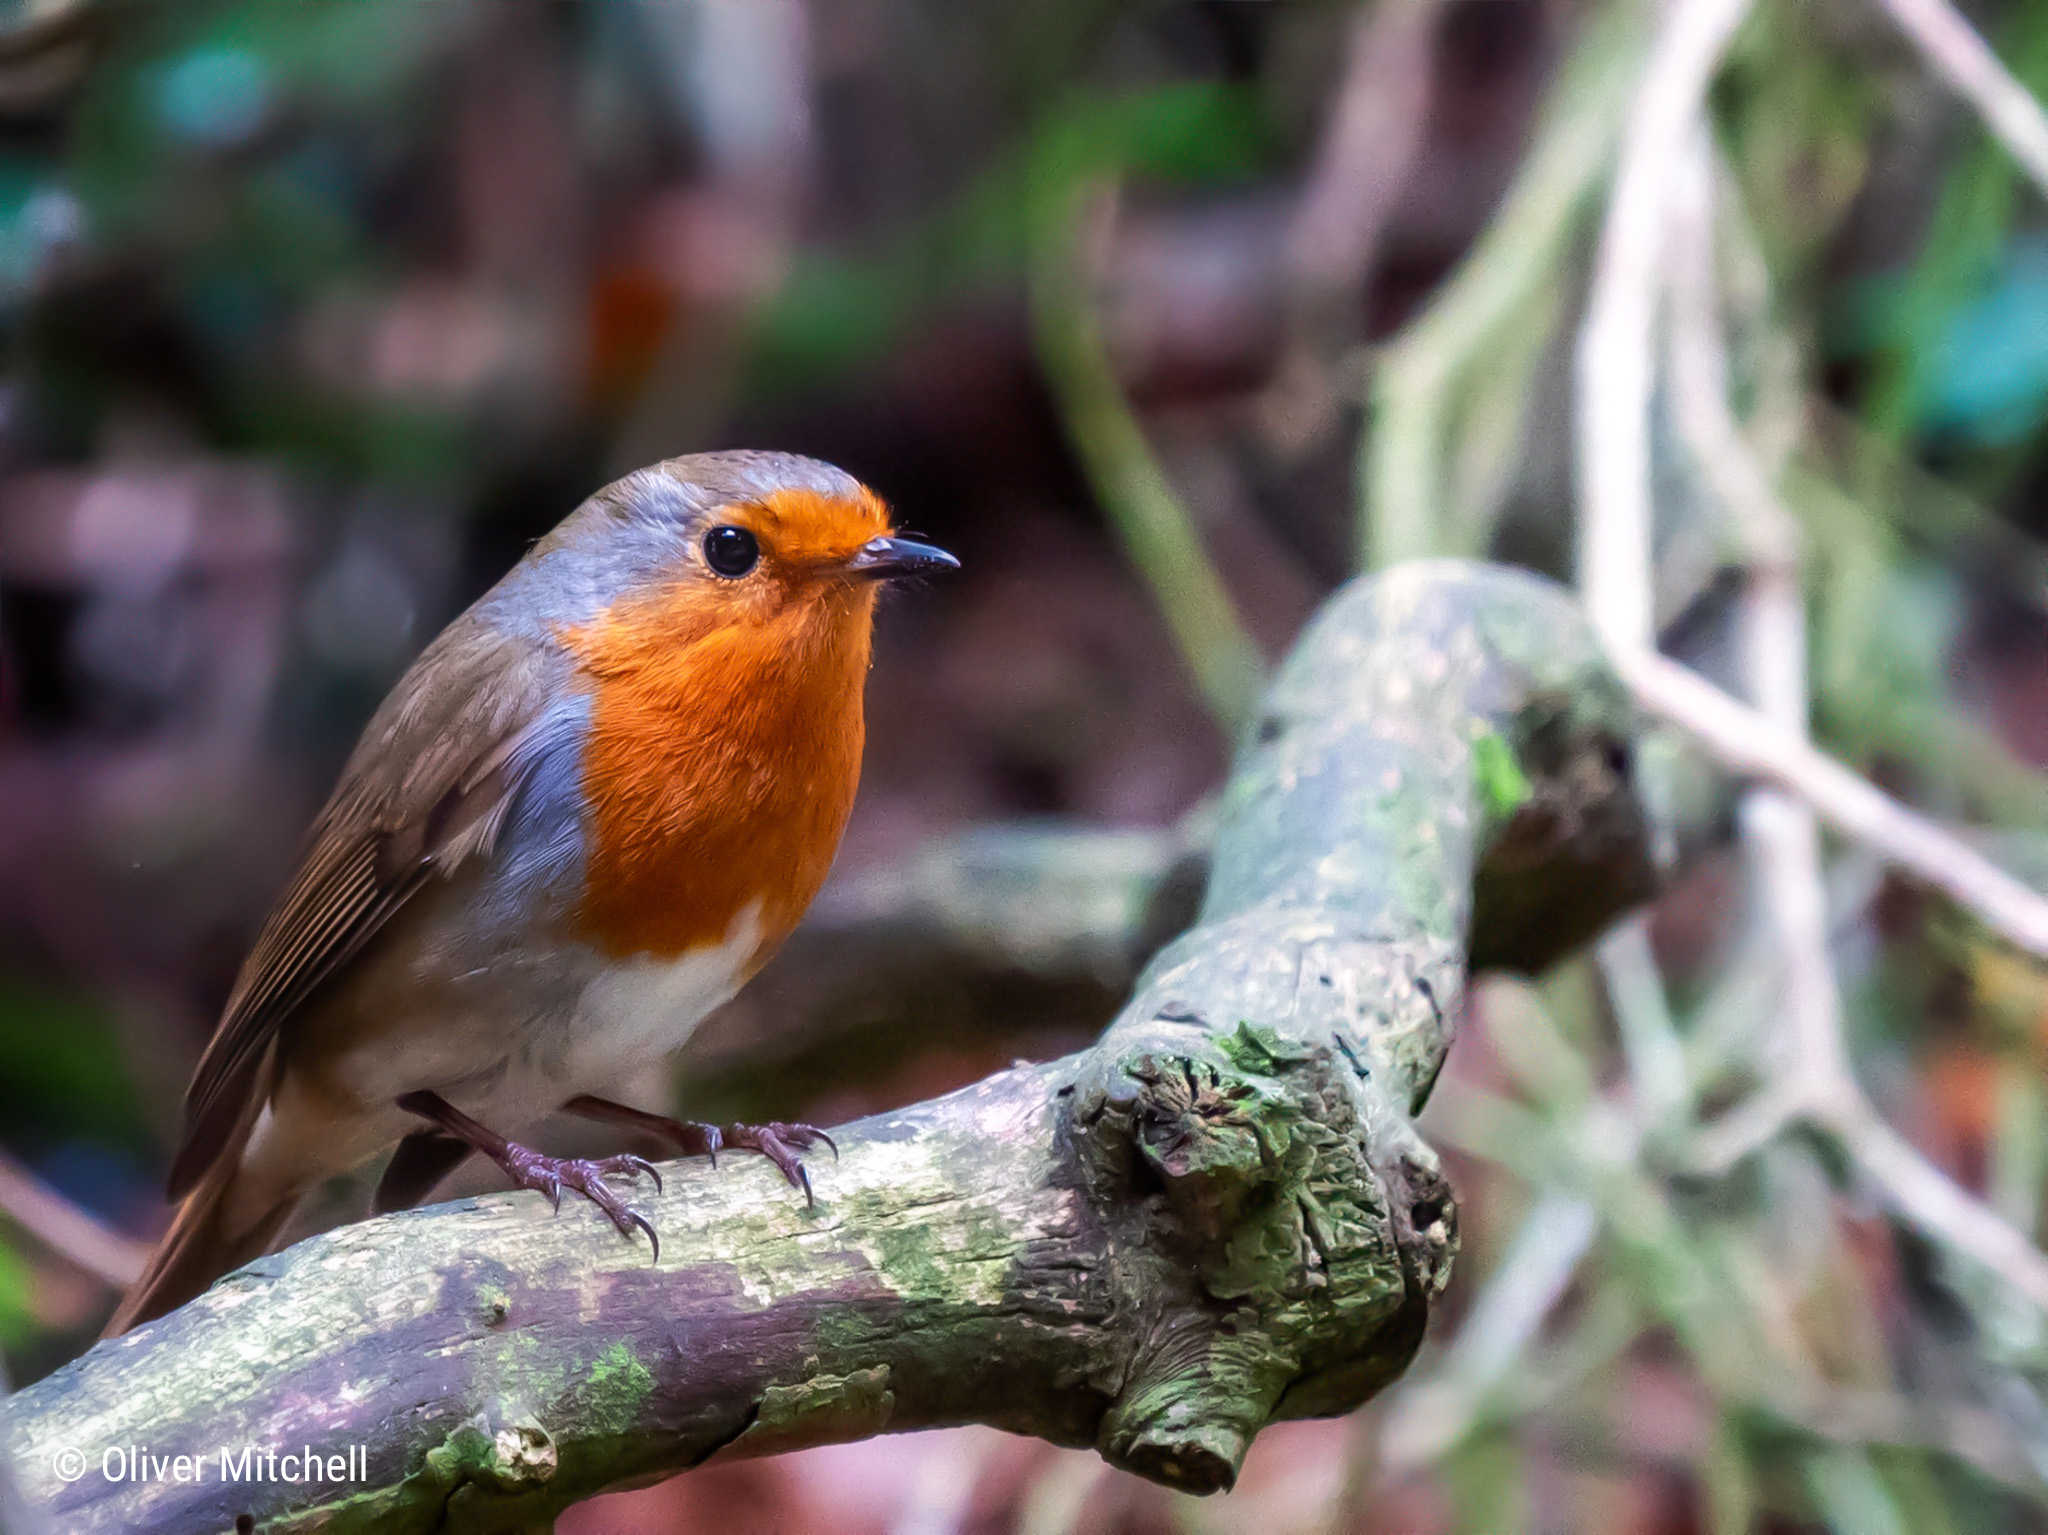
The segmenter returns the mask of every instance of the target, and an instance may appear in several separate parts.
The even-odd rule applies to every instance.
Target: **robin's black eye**
[[[757,564],[760,554],[759,545],[754,535],[745,529],[734,525],[720,525],[711,529],[704,537],[703,548],[707,563],[713,571],[722,576],[736,578],[744,575]]]

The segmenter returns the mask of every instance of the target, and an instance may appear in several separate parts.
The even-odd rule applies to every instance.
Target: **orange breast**
[[[753,961],[758,966],[794,926],[826,877],[856,792],[864,739],[862,691],[869,658],[872,594],[862,588],[791,608],[766,625],[733,625],[702,632],[686,587],[621,605],[595,623],[564,635],[591,685],[593,706],[583,772],[590,833],[582,927],[608,954],[672,956],[723,940],[737,918],[758,904],[763,941]]]

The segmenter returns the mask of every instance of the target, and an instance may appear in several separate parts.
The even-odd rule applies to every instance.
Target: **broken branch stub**
[[[1200,1490],[1228,1486],[1253,1434],[1272,1418],[1331,1414],[1355,1407],[1407,1366],[1455,1251],[1455,1205],[1435,1157],[1411,1125],[1441,1067],[1461,1004],[1467,943],[1494,962],[1540,968],[1654,890],[1649,830],[1629,778],[1630,704],[1575,609],[1547,583],[1487,567],[1433,562],[1404,567],[1338,594],[1301,639],[1254,721],[1229,783],[1205,902],[1195,925],[1154,958],[1125,1011],[1077,1071],[1075,1120],[1099,1205],[1144,1214],[1133,1258],[1155,1269],[1147,1291],[1175,1295],[1171,1323],[1141,1349],[1097,1440],[1107,1458],[1157,1479]]]
[[[1460,1005],[1466,950],[1533,969],[1573,946],[1651,889],[1650,840],[1628,778],[1629,705],[1573,605],[1548,583],[1482,566],[1432,562],[1352,585],[1328,603],[1276,680],[1232,772],[1201,916],[1151,962],[1125,1010],[1093,1049],[844,1128],[809,1209],[752,1158],[669,1167],[667,1192],[644,1205],[664,1239],[658,1267],[590,1211],[504,1194],[352,1225],[245,1268],[173,1315],[106,1344],[0,1406],[0,1432],[32,1497],[68,1532],[226,1530],[244,1513],[265,1530],[539,1529],[567,1503],[703,1462],[941,1424],[980,1422],[1100,1450],[1110,1462],[1194,1491],[1228,1487],[1255,1433],[1272,1420],[1348,1411],[1398,1374],[1412,1356],[1455,1251],[1455,1202],[1412,1122],[1442,1063]],[[137,1444],[160,1458],[246,1445],[357,1452],[346,1483],[104,1478],[102,1447]],[[53,1468],[71,1446],[89,1454],[90,1473],[66,1483]]]

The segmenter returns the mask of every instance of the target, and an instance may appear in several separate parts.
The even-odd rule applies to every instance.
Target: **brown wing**
[[[530,640],[508,639],[466,615],[441,635],[408,671],[367,728],[329,802],[316,821],[301,866],[259,933],[187,1094],[186,1130],[168,1181],[174,1200],[195,1185],[230,1137],[274,1043],[306,999],[364,946],[423,885],[491,852],[522,784],[544,752],[550,727],[544,707],[560,658]]]

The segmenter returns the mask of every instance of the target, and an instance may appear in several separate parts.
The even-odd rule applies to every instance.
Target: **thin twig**
[[[1041,362],[1073,443],[1109,519],[1148,585],[1212,713],[1225,728],[1233,730],[1246,719],[1261,684],[1263,663],[1186,507],[1172,488],[1130,406],[1098,330],[1088,299],[1094,270],[1084,253],[1109,235],[1114,209],[1109,187],[1074,184],[1075,167],[1049,152],[1042,179],[1055,185],[1041,192],[1034,218],[1030,296]]]
[[[1578,470],[1580,485],[1580,579],[1590,617],[1613,647],[1646,645],[1652,633],[1652,518],[1649,418],[1660,256],[1666,235],[1669,167],[1683,155],[1700,122],[1706,92],[1729,40],[1749,9],[1748,0],[1674,0],[1630,110],[1578,350]]]
[[[2027,952],[2048,957],[2048,902],[1946,829],[1884,794],[1862,777],[1829,758],[1679,664],[1645,649],[1616,651],[1612,661],[1643,707],[1673,722],[1700,741],[1724,766],[1739,774],[1775,784],[1801,797],[1842,833],[1869,845],[1889,862],[1949,896],[1997,934]]]
[[[1618,1027],[1629,1070],[1632,1115],[1640,1130],[1660,1125],[1688,1104],[1691,1097],[1684,1046],[1674,1022],[1650,941],[1647,918],[1639,914],[1623,922],[1596,947],[1596,959]]]
[[[1675,416],[1693,460],[1732,518],[1749,572],[1739,614],[1738,653],[1743,686],[1757,710],[1792,739],[1805,743],[1808,731],[1807,643],[1797,523],[1776,495],[1770,474],[1752,448],[1728,402],[1728,368],[1714,256],[1716,162],[1702,121],[1670,175],[1670,369]],[[1784,958],[1784,1009],[1797,1077],[1848,1077],[1837,987],[1830,953],[1825,880],[1814,810],[1781,790],[1759,787],[1746,796],[1741,815],[1743,841],[1757,881],[1764,927],[1776,936]]]
[[[1789,577],[1796,595],[1800,544],[1797,521],[1779,500],[1770,473],[1729,405],[1730,382],[1716,251],[1720,209],[1716,206],[1717,166],[1707,125],[1702,118],[1667,175],[1670,236],[1665,266],[1670,296],[1668,356],[1673,414],[1692,464],[1730,519],[1751,576],[1770,579],[1776,597]],[[1789,728],[1795,716],[1803,729],[1805,682],[1798,679],[1792,691],[1781,691],[1764,672],[1773,671],[1792,684],[1795,670],[1780,657],[1777,667],[1748,667],[1748,681],[1779,696],[1758,706]]]
[[[1938,1170],[1883,1122],[1854,1076],[1844,1037],[1839,990],[1832,963],[1826,888],[1814,801],[1762,786],[1745,796],[1741,835],[1755,873],[1763,923],[1775,935],[1784,959],[1785,987],[1782,1010],[1791,1057],[1779,1064],[1776,1079],[1718,1139],[1716,1159],[1775,1135],[1789,1119],[1805,1117],[1834,1133],[1889,1206],[1913,1226],[1977,1260],[2042,1309],[2048,1309],[2048,1260],[2022,1233]],[[1667,267],[1672,279],[1671,372],[1676,416],[1692,454],[1734,518],[1751,571],[1741,610],[1740,670],[1763,723],[1788,745],[1824,761],[1809,745],[1805,621],[1796,527],[1728,405],[1725,347],[1713,266],[1713,161],[1709,141],[1701,133],[1670,177],[1673,235]]]
[[[2005,67],[1965,17],[1945,0],[1881,0],[1882,4],[1942,78],[1977,110],[1987,127],[2042,190],[2048,193],[2048,117],[2039,101]]]
[[[1633,77],[1638,30],[1628,7],[1614,7],[1592,24],[1552,93],[1534,142],[1498,213],[1426,312],[1383,349],[1372,372],[1369,405],[1373,425],[1361,442],[1359,559],[1366,570],[1444,552],[1441,529],[1447,513],[1443,458],[1459,385],[1474,366],[1497,366],[1496,337],[1542,301],[1567,253],[1619,135],[1626,83]]]
[[[1823,1105],[1819,1116],[1844,1144],[1884,1199],[1915,1227],[1977,1261],[2043,1311],[2048,1311],[2048,1257],[2006,1220],[1962,1189],[1887,1125],[1859,1094],[1855,1100]]]
[[[1727,1176],[1735,1167],[1781,1136],[1807,1112],[1811,1096],[1806,1087],[1783,1073],[1699,1131],[1685,1151],[1684,1169],[1694,1176],[1712,1180]]]
[[[1564,1296],[1600,1229],[1594,1205],[1578,1195],[1550,1190],[1532,1206],[1431,1378],[1405,1390],[1386,1420],[1379,1445],[1383,1463],[1395,1473],[1432,1462],[1461,1442],[1479,1419],[1488,1397],[1525,1359],[1550,1314]]]
[[[2040,1472],[2016,1438],[2011,1424],[1973,1400],[1943,1399],[1931,1392],[1908,1395],[1898,1391],[1823,1385],[1767,1403],[1769,1410],[1789,1425],[1843,1445],[1861,1448],[1883,1447],[1934,1451],[1975,1469],[1992,1482],[2037,1497],[2044,1483]]]
[[[1362,303],[1386,222],[1410,178],[1421,148],[1433,96],[1433,43],[1441,0],[1393,0],[1356,8],[1346,28],[1345,63],[1321,139],[1287,229],[1288,321],[1285,348],[1259,406],[1268,434],[1286,451],[1299,452],[1337,427],[1348,386],[1344,364],[1362,334]]]
[[[1297,300],[1318,314],[1332,297],[1352,297],[1377,245],[1379,235],[1420,146],[1431,95],[1430,50],[1440,0],[1395,0],[1388,4],[1360,6],[1347,27],[1345,64],[1327,129],[1305,183],[1288,234],[1288,261],[1298,287]]]
[[[56,1191],[7,1154],[0,1151],[0,1210],[50,1251],[116,1289],[125,1289],[141,1272],[149,1248],[111,1228]]]

